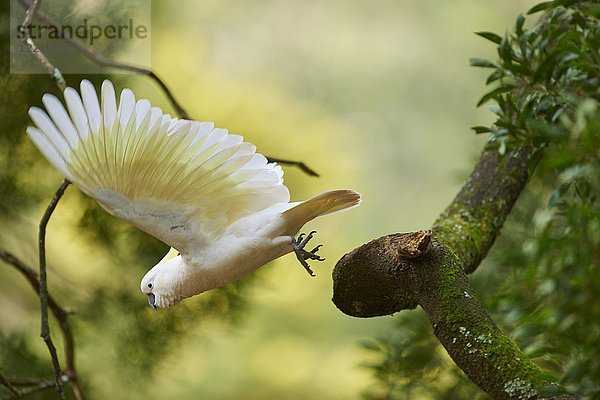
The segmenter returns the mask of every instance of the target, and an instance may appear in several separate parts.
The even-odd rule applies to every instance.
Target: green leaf
[[[570,187],[571,183],[565,183],[567,184],[563,184],[557,189],[553,192],[548,201],[547,208],[551,209],[558,206],[560,204],[563,197]]]
[[[508,128],[507,130],[505,127],[494,132],[494,134],[495,138],[499,138],[508,136],[509,134]]]
[[[567,105],[563,105],[555,111],[553,115],[552,114],[551,122],[555,122],[565,110],[566,106]]]
[[[504,62],[510,65],[510,64],[512,60],[512,51],[507,35],[505,35],[503,39],[502,39],[499,47],[498,48],[498,52],[500,56]]]
[[[521,36],[523,33],[523,27],[525,20],[524,16],[521,14],[519,14],[516,24],[516,31],[518,36]]]
[[[564,381],[575,380],[579,380],[581,377],[585,368],[585,367],[578,363],[574,363],[569,366],[569,367],[564,374],[562,378]]]
[[[506,85],[500,86],[484,95],[479,101],[477,105],[477,107],[478,107],[484,104],[491,99],[492,99],[501,94],[511,91],[514,87],[514,85],[508,84]]]
[[[532,176],[533,176],[542,157],[543,153],[543,149],[539,147],[536,147],[533,152],[530,159],[528,169],[528,180],[531,180]]]
[[[501,141],[500,146],[498,150],[498,154],[502,156],[505,155],[507,147],[505,141]]]
[[[491,68],[497,68],[497,66],[493,63],[485,59],[479,58],[469,58],[470,66],[476,67]]]
[[[559,385],[546,385],[548,386],[536,387],[535,390],[539,396],[558,397],[558,395],[562,394],[566,395],[569,394],[566,389]],[[544,379],[552,382],[556,381],[556,377],[549,373],[544,371],[543,374]]]
[[[384,350],[384,346],[379,340],[375,339],[369,339],[367,340],[363,340],[359,341],[360,346],[365,349],[372,351],[380,352]]]
[[[502,109],[499,106],[495,105],[491,105],[487,107],[488,110],[497,115],[500,117],[503,115]]]
[[[475,126],[471,127],[475,132],[476,134],[489,133],[494,131],[490,128],[485,126]]]
[[[493,82],[503,77],[503,73],[501,69],[497,69],[497,70],[491,73],[486,80],[486,84],[488,85]]]
[[[538,4],[530,9],[527,13],[527,15],[530,15],[536,13],[540,11],[546,10],[553,2],[551,1],[546,1],[548,2],[543,2]]]
[[[475,34],[480,36],[493,42],[499,45],[502,41],[502,37],[492,32],[483,31],[481,32],[475,32]]]
[[[585,177],[592,174],[594,170],[590,165],[586,164],[577,164],[568,168],[559,174],[559,179],[566,183],[570,183],[582,177]]]
[[[556,8],[560,6],[567,8],[572,5],[579,1],[580,0],[555,0],[550,8]]]
[[[562,54],[560,59],[561,63],[567,63],[580,57],[579,56],[579,55],[575,53],[571,52],[567,52]]]
[[[555,354],[560,353],[555,347],[551,346],[536,346],[534,345],[527,349],[525,353],[530,358],[534,358],[542,356],[548,354]]]

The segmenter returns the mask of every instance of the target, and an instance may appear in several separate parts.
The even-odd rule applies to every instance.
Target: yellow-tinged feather
[[[278,203],[289,202],[289,193],[283,184],[281,169],[269,165],[263,156],[255,153],[255,146],[244,142],[241,136],[228,134],[227,130],[214,128],[214,124],[175,119],[163,114],[160,109],[151,107],[147,99],[136,102],[132,92],[127,89],[123,90],[118,109],[113,85],[107,81],[103,82],[100,102],[89,82],[81,81],[82,98],[73,88],[65,92],[70,116],[57,98],[46,96],[44,102],[53,116],[54,122],[42,109],[32,108],[30,114],[40,130],[29,132],[37,145],[48,149],[43,152],[56,167],[66,169],[70,178],[87,194],[96,198],[110,212],[171,244],[175,242],[181,246],[181,232],[171,234],[177,239],[169,240],[170,231],[177,230],[184,220],[189,226],[185,229],[214,229]],[[55,149],[59,158],[55,157],[50,149]]]

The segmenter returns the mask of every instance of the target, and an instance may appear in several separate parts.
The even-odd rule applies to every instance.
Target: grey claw
[[[304,249],[307,244],[312,238],[316,231],[312,231],[305,237],[305,233],[301,233],[298,237],[298,240],[292,237],[291,242],[292,247],[295,253],[297,258],[301,264],[307,271],[311,276],[315,276],[315,275],[306,261],[307,259],[321,261],[326,260],[315,254],[319,249],[323,245],[318,245],[310,252]]]

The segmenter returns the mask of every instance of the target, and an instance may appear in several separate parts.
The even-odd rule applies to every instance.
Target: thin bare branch
[[[0,373],[0,383],[6,387],[12,394],[14,396],[19,396],[20,394],[20,392],[5,378],[1,372]]]
[[[37,12],[36,17],[49,26],[54,28],[58,31],[61,38],[70,44],[75,48],[83,55],[91,61],[98,65],[142,74],[149,75],[162,89],[181,118],[185,119],[189,119],[188,114],[175,98],[161,78],[155,73],[152,70],[128,64],[117,62],[109,59],[103,55],[88,48],[86,45],[79,41],[66,36],[64,34],[62,27],[56,24],[42,12]],[[27,0],[17,0],[24,8],[28,9],[37,2],[37,0],[32,3]]]
[[[57,392],[62,399],[66,399],[63,386],[62,373],[55,346],[50,335],[50,330],[48,322],[48,300],[47,281],[45,251],[45,235],[48,222],[58,202],[64,193],[65,190],[70,183],[66,178],[53,197],[44,214],[40,223],[39,230],[39,290],[41,310],[41,336],[45,342],[51,355],[53,365],[55,372],[55,380]]]
[[[16,387],[23,387],[34,386],[38,385],[42,382],[48,381],[52,379],[46,379],[42,380],[38,379],[14,379],[6,378],[9,382],[11,384]]]
[[[297,167],[301,170],[307,174],[311,176],[319,177],[319,174],[307,166],[304,162],[281,159],[267,156],[268,157],[266,157],[269,162],[275,162],[281,164],[292,165]]]
[[[0,398],[0,400],[9,400],[21,398],[41,391],[47,389],[55,387],[55,381],[53,379],[42,381],[33,381],[29,384],[22,386],[28,386],[28,388],[20,390],[16,393],[12,393],[12,391],[10,396]]]
[[[80,400],[84,399],[75,365],[74,337],[68,319],[69,312],[58,305],[52,296],[48,292],[48,305],[59,324],[63,336],[65,355],[65,367],[64,374],[71,382],[76,399]],[[36,293],[40,295],[40,285],[38,279],[37,272],[23,263],[22,261],[10,253],[0,249],[0,259],[14,266],[28,281]],[[36,385],[38,381],[13,380],[9,381],[14,385],[18,386],[23,385]]]
[[[66,88],[66,83],[59,69],[55,67],[39,48],[30,36],[28,27],[30,26],[33,18],[41,4],[41,0],[36,0],[32,3],[29,3],[26,11],[26,15],[22,25],[21,32],[23,35],[24,39],[23,39],[32,55],[36,57],[48,72],[51,77],[63,92]]]
[[[45,236],[46,226],[51,215],[58,201],[64,192],[70,181],[65,180],[54,196],[44,215],[40,224],[39,241],[40,271],[39,292],[41,311],[41,336],[47,345],[52,361],[53,366],[55,373],[55,384],[57,392],[61,399],[66,399],[63,386],[62,377],[62,373],[55,346],[51,338],[48,320],[48,298],[46,272],[45,257]],[[51,77],[63,92],[66,88],[66,83],[59,69],[55,67],[37,46],[30,36],[28,29],[41,4],[41,0],[34,0],[27,9],[25,18],[22,24],[21,32],[24,33],[24,40],[33,54],[47,70]]]
[[[173,94],[160,77],[152,70],[132,65],[111,60],[99,53],[90,49],[82,42],[71,38],[64,35],[63,29],[42,12],[38,11],[35,16],[47,25],[54,28],[58,31],[61,38],[70,44],[88,59],[98,65],[147,75],[151,77],[160,87],[167,97],[181,118],[186,119],[190,119],[189,115],[175,98]],[[319,176],[314,170],[310,168],[303,162],[283,159],[267,156],[268,162],[276,162],[280,164],[296,166],[308,175],[317,177]],[[27,0],[17,0],[21,6],[27,9],[33,6],[35,2],[33,3]],[[41,55],[46,61],[40,60],[45,66],[50,63]],[[66,87],[58,85],[62,91]]]

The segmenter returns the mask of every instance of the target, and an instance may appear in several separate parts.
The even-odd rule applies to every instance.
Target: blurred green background
[[[419,309],[397,317],[358,320],[342,315],[331,302],[331,271],[337,259],[355,247],[384,234],[428,228],[458,190],[487,138],[474,136],[469,126],[491,124],[494,115],[474,106],[484,90],[485,72],[469,67],[468,57],[494,58],[495,49],[472,32],[484,30],[502,33],[512,26],[516,17],[538,1],[501,2],[466,0],[451,2],[418,1],[305,1],[152,1],[152,66],[192,117],[243,135],[266,155],[303,161],[322,175],[319,179],[310,177],[293,168],[284,168],[293,200],[302,200],[331,188],[352,188],[364,194],[361,208],[311,222],[305,230],[315,229],[326,261],[314,267],[317,277],[311,279],[291,255],[276,261],[233,285],[189,299],[175,308],[153,312],[139,290],[140,277],[166,253],[166,246],[108,215],[74,187],[68,189],[50,223],[47,246],[50,290],[62,306],[78,312],[71,317],[77,346],[77,366],[88,398],[350,399],[366,396],[386,398],[376,388],[381,381],[367,365],[377,358],[360,342],[395,330],[430,337],[430,330]],[[25,135],[28,106],[40,104],[43,92],[59,92],[47,76],[9,75],[5,67],[1,78],[0,189],[0,246],[36,267],[36,230],[45,206],[62,179],[40,155]],[[38,299],[16,269],[0,263],[0,367],[6,376],[28,378],[51,376],[50,362],[39,334]],[[163,93],[148,77],[108,72],[118,90],[125,86],[175,116]],[[469,386],[455,369],[430,381],[435,387]],[[42,10],[71,12],[75,1],[45,1]],[[98,85],[105,76],[67,76],[68,85],[75,86],[85,77]],[[404,398],[433,398],[418,387]],[[55,342],[62,347],[58,326],[52,325]],[[108,6],[107,15],[120,12],[115,4]],[[54,398],[51,392],[31,398]],[[1,26],[6,27],[7,15],[3,13]]]

